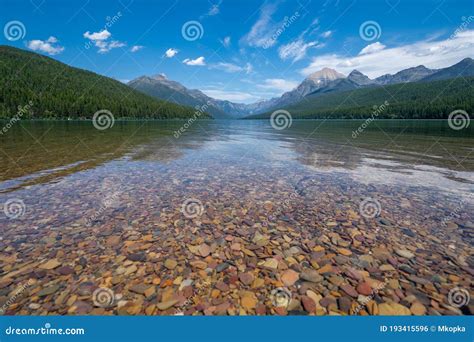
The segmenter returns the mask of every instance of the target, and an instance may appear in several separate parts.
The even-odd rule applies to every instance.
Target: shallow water
[[[0,250],[26,264],[40,258],[62,256],[69,247],[79,254],[74,258],[104,250],[102,245],[81,245],[83,241],[98,240],[116,232],[150,232],[161,242],[151,249],[184,257],[181,247],[168,245],[169,240],[191,242],[182,228],[206,227],[201,233],[211,240],[216,239],[231,226],[237,229],[240,224],[255,228],[277,225],[285,225],[302,232],[308,239],[317,238],[340,222],[344,229],[352,225],[340,218],[346,214],[366,217],[368,224],[357,228],[368,231],[375,247],[409,244],[435,256],[457,254],[462,257],[461,264],[471,264],[474,179],[474,128],[453,131],[445,121],[374,121],[357,136],[353,134],[363,121],[294,121],[288,129],[276,130],[266,121],[197,121],[180,135],[176,134],[184,122],[136,122],[119,122],[105,131],[97,131],[90,122],[20,122],[0,138],[0,204],[17,200],[20,205],[7,215],[7,204],[0,214],[1,239]],[[375,227],[380,218],[389,221],[388,226],[407,227],[416,233],[414,238]],[[99,269],[113,270],[121,262],[108,260],[96,264]],[[455,266],[436,263],[448,273],[464,272]],[[8,276],[11,269],[2,262],[3,274]],[[446,228],[446,222],[456,222],[455,227]],[[341,228],[333,228],[342,236]],[[370,252],[364,247],[360,254]]]
[[[143,167],[147,167],[146,177],[159,181],[159,174],[164,170],[181,174],[192,174],[194,167],[199,167],[211,183],[212,177],[242,176],[250,172],[264,174],[269,170],[295,175],[323,175],[336,178],[340,181],[355,181],[365,185],[373,183],[380,184],[426,187],[430,190],[462,196],[472,192],[474,183],[474,129],[452,130],[445,121],[376,121],[356,136],[353,132],[361,125],[363,121],[294,121],[291,127],[283,130],[274,130],[267,121],[202,121],[194,124],[178,137],[176,133],[183,123],[179,122],[118,122],[111,128],[105,131],[97,131],[90,122],[25,122],[16,125],[0,138],[0,192],[5,194],[28,188],[28,192],[46,188],[59,182],[67,182],[78,178],[93,183],[103,178],[125,175],[125,171],[143,175]],[[128,185],[140,187],[140,181]]]
[[[192,124],[183,134],[176,134],[183,122],[117,122],[113,127],[103,131],[96,130],[90,122],[24,122],[13,127],[0,139],[0,203],[14,197],[24,200],[26,210],[21,219],[30,224],[46,216],[58,216],[66,223],[73,222],[89,210],[96,211],[104,192],[117,191],[127,194],[125,213],[149,207],[161,208],[173,198],[180,203],[187,198],[203,198],[199,201],[223,201],[216,192],[226,191],[229,196],[224,205],[232,207],[233,201],[241,201],[243,196],[253,196],[248,204],[273,198],[284,202],[288,191],[303,179],[338,187],[349,185],[358,189],[344,195],[356,197],[379,191],[381,198],[394,191],[400,195],[413,193],[429,202],[433,198],[446,203],[447,209],[432,213],[443,221],[455,202],[473,204],[471,195],[474,191],[474,132],[473,128],[460,131],[451,130],[446,121],[375,121],[356,136],[353,132],[362,125],[362,121],[294,121],[291,127],[283,130],[276,130],[266,121],[203,121]],[[77,203],[76,208],[71,202],[73,198]],[[110,215],[104,211],[104,220]]]

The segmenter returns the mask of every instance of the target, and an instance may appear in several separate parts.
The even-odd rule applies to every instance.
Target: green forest
[[[377,118],[384,119],[400,118],[405,119],[446,119],[453,110],[462,109],[469,113],[474,113],[474,77],[464,78],[460,78],[439,81],[408,83],[359,89],[342,92],[308,95],[300,102],[284,109],[290,112],[293,118],[310,119],[316,118],[355,119],[368,118],[375,114]],[[249,117],[252,118],[268,118],[272,112]],[[380,106],[388,102],[381,110]]]
[[[108,110],[117,118],[144,118],[155,119],[188,118],[194,116],[194,109],[155,99],[140,92],[136,91],[116,80],[83,70],[72,67],[45,56],[7,46],[0,46],[0,118],[9,118],[18,114],[19,108],[32,102],[32,106],[21,118],[35,119],[52,118],[89,119],[99,110]],[[201,118],[210,117],[204,113]]]
[[[90,119],[98,110],[109,110],[115,118],[132,119],[185,119],[195,116],[193,108],[157,99],[136,90],[116,80],[84,70],[72,67],[48,57],[8,46],[0,46],[0,118],[11,118],[21,113],[22,119]],[[381,119],[393,118],[414,119],[445,119],[453,110],[462,109],[469,113],[474,113],[474,77],[461,77],[453,79],[425,82],[418,82],[363,88],[340,92],[310,94],[300,102],[286,108],[295,119],[333,118],[338,119],[358,119],[376,116]],[[268,118],[272,112],[247,117],[257,119]],[[203,114],[200,118],[210,118],[209,114]]]

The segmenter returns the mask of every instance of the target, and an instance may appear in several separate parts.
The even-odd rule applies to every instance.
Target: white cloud
[[[314,34],[320,29],[319,22],[320,22],[319,18],[315,18],[305,30],[300,34],[299,38],[303,38],[306,34],[309,34],[310,36]]]
[[[115,48],[117,48],[124,47],[126,44],[122,42],[118,41],[112,41],[108,42],[106,41],[100,40],[94,42],[95,46],[99,48],[98,51],[98,53],[104,54]]]
[[[221,62],[221,63],[214,64],[210,66],[210,69],[215,69],[233,73],[233,72],[237,72],[242,71],[242,68],[240,66],[230,63]]]
[[[173,48],[169,48],[165,53],[165,55],[167,58],[171,58],[175,56],[179,51],[179,50]]]
[[[191,66],[204,66],[206,65],[205,60],[206,59],[202,56],[193,60],[188,58],[184,59],[183,62],[185,64]]]
[[[135,45],[129,50],[133,53],[138,51],[144,48],[144,46],[139,45]]]
[[[272,90],[276,90],[280,92],[286,92],[292,90],[298,86],[299,82],[295,81],[288,80],[282,79],[265,79],[263,84],[258,85],[259,88],[264,89]]]
[[[90,40],[95,41],[107,40],[111,35],[111,34],[107,29],[101,30],[103,31],[92,33],[92,34],[88,31],[83,34],[84,38],[86,38]]]
[[[225,47],[229,47],[231,43],[231,38],[230,36],[226,36],[221,42]]]
[[[332,34],[333,32],[329,30],[324,32],[321,34],[321,37],[325,38],[329,38]]]
[[[248,74],[252,73],[253,69],[253,67],[250,63],[246,63],[245,67],[244,68],[245,72]]]
[[[458,62],[466,57],[472,57],[474,54],[474,30],[466,30],[449,39],[441,40],[424,40],[409,44],[391,48],[385,48],[369,53],[360,54],[356,56],[348,57],[336,54],[327,54],[313,58],[312,62],[305,68],[299,71],[304,77],[311,73],[326,67],[333,68],[343,73],[349,73],[355,68],[372,78],[376,77],[389,73],[395,73],[403,69],[420,65],[424,65],[429,68],[441,68],[449,66]]]
[[[306,51],[311,47],[317,46],[319,42],[315,41],[305,43],[304,39],[299,39],[285,45],[280,46],[278,51],[281,59],[286,60],[291,58],[295,62],[302,59],[306,56]]]
[[[275,12],[277,8],[275,4],[265,4],[260,10],[260,14],[258,20],[254,24],[251,29],[242,39],[242,41],[250,46],[255,47],[271,47],[276,43],[276,39],[272,39],[272,36],[276,33],[278,25],[273,22],[271,17]]]
[[[228,91],[216,89],[203,89],[202,91],[207,95],[214,98],[222,100],[226,100],[234,102],[240,102],[247,103],[256,101],[261,98],[252,94],[244,92],[236,91]]]
[[[110,49],[122,47],[126,46],[126,44],[122,42],[118,41],[111,41],[108,45],[108,49],[107,51],[111,50]]]
[[[251,64],[247,63],[245,66],[241,66],[231,63],[224,62],[220,62],[220,63],[210,65],[209,68],[212,69],[220,70],[231,73],[240,72],[244,71],[244,72],[248,74],[252,72],[253,68]]]
[[[368,54],[380,51],[386,48],[386,46],[385,45],[380,43],[381,42],[377,42],[368,45],[362,49],[359,53],[359,55]]]
[[[50,55],[55,55],[61,53],[64,49],[65,48],[56,44],[58,42],[57,38],[56,38],[52,36],[45,41],[39,40],[32,40],[27,43],[27,47],[32,50],[35,51],[40,51],[46,53]]]
[[[84,38],[89,39],[98,49],[98,53],[106,53],[115,48],[118,48],[126,46],[126,43],[115,40],[109,41],[107,40],[111,37],[111,33],[106,29],[99,32],[90,33],[89,30],[83,34]]]
[[[304,58],[308,49],[312,47],[320,48],[324,46],[324,44],[317,41],[306,41],[306,36],[312,36],[314,32],[318,30],[319,19],[315,18],[306,29],[301,32],[294,40],[286,44],[280,46],[278,50],[279,56],[282,60],[292,59],[294,63],[295,62]]]

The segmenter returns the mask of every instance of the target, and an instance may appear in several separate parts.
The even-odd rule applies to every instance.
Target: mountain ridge
[[[393,74],[388,74],[372,79],[355,68],[346,76],[333,69],[327,67],[310,74],[295,88],[277,97],[248,104],[238,103],[213,98],[198,89],[189,89],[177,81],[169,79],[163,74],[156,74],[151,76],[143,75],[131,81],[126,85],[116,80],[85,70],[73,67],[49,57],[33,52],[0,44],[0,75],[4,80],[12,80],[12,89],[3,82],[0,86],[0,116],[13,116],[19,103],[28,103],[32,99],[36,99],[37,104],[35,110],[45,117],[90,117],[94,112],[105,108],[114,110],[118,117],[184,118],[189,117],[202,108],[213,117],[219,119],[242,118],[296,105],[308,96],[313,98],[327,94],[344,92],[358,89],[383,87],[395,84],[418,83],[474,76],[474,60],[468,57],[446,68],[430,69],[422,65],[401,70]],[[27,68],[22,69],[18,61],[23,61]],[[34,86],[36,91],[31,92],[29,86]],[[31,59],[35,62],[30,66],[27,62]],[[17,69],[23,72],[18,74],[13,71]],[[83,94],[78,98],[77,93]]]
[[[190,89],[176,81],[170,80],[164,76],[160,75],[156,77],[144,75],[128,82],[127,85],[152,97],[168,100],[175,103],[188,105],[193,107],[206,105],[208,111],[214,118],[221,119],[228,119],[233,117],[227,113],[231,112],[235,117],[243,116],[248,113],[242,109],[246,105],[223,100],[219,100],[208,96],[198,89]]]
[[[468,57],[455,64],[449,67],[445,68],[439,69],[434,73],[425,78],[425,81],[441,80],[463,76],[466,76],[466,70],[471,70],[470,76],[474,75],[474,60]]]
[[[420,82],[399,83],[380,87],[365,87],[334,93],[314,93],[307,96],[304,101],[280,109],[288,111],[293,119],[361,119],[370,117],[374,118],[385,119],[401,118],[406,119],[447,119],[450,113],[456,110],[462,110],[470,113],[474,113],[474,98],[470,91],[474,85],[474,77],[458,77],[460,78]],[[271,117],[272,111],[250,116],[244,119],[267,119]],[[382,103],[384,107],[380,110]]]
[[[195,115],[195,111],[191,108],[156,99],[135,90],[114,79],[85,70],[70,66],[54,59],[37,53],[0,44],[0,100],[0,117],[6,118],[18,115],[18,106],[32,102],[30,112],[22,114],[22,118],[50,118],[91,119],[96,112],[103,110],[110,111],[115,118],[151,118],[155,119],[190,118]],[[202,117],[209,117],[205,113]]]
[[[177,82],[169,80],[161,75],[155,81],[158,87],[168,87],[169,98],[179,103],[180,97],[189,97],[199,104],[209,103],[209,110],[215,118],[239,118],[264,113],[273,109],[283,108],[297,103],[310,95],[340,92],[368,87],[378,87],[396,84],[427,81],[460,76],[474,76],[474,61],[468,57],[453,65],[445,68],[433,69],[420,65],[401,70],[393,74],[386,74],[372,79],[355,68],[346,76],[334,69],[325,67],[305,77],[299,85],[290,91],[284,92],[281,96],[248,104],[237,103],[225,100],[214,99],[197,89],[189,89]],[[142,76],[127,83],[135,88],[153,96],[153,90],[147,89],[145,85],[138,83]]]

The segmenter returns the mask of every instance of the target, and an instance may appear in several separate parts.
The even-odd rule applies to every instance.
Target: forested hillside
[[[158,119],[181,118],[187,118],[194,115],[194,109],[168,102],[158,100],[132,89],[116,80],[87,71],[69,66],[48,57],[8,46],[0,46],[0,118],[12,117],[17,114],[18,106],[23,106],[29,103],[33,103],[30,112],[24,115],[23,118],[91,118],[96,111],[106,109],[113,113],[115,118],[154,118]],[[209,116],[203,114],[201,118]]]
[[[378,111],[377,118],[386,118],[427,119],[445,119],[453,110],[462,109],[472,114],[474,110],[474,78],[458,77],[460,78],[439,81],[398,84],[380,87],[366,88],[343,92],[324,94],[309,95],[296,105],[285,107],[291,114],[293,118],[366,118],[371,116],[375,109],[387,101],[388,103],[382,111]],[[253,116],[249,118],[266,118],[270,116],[271,112]]]

